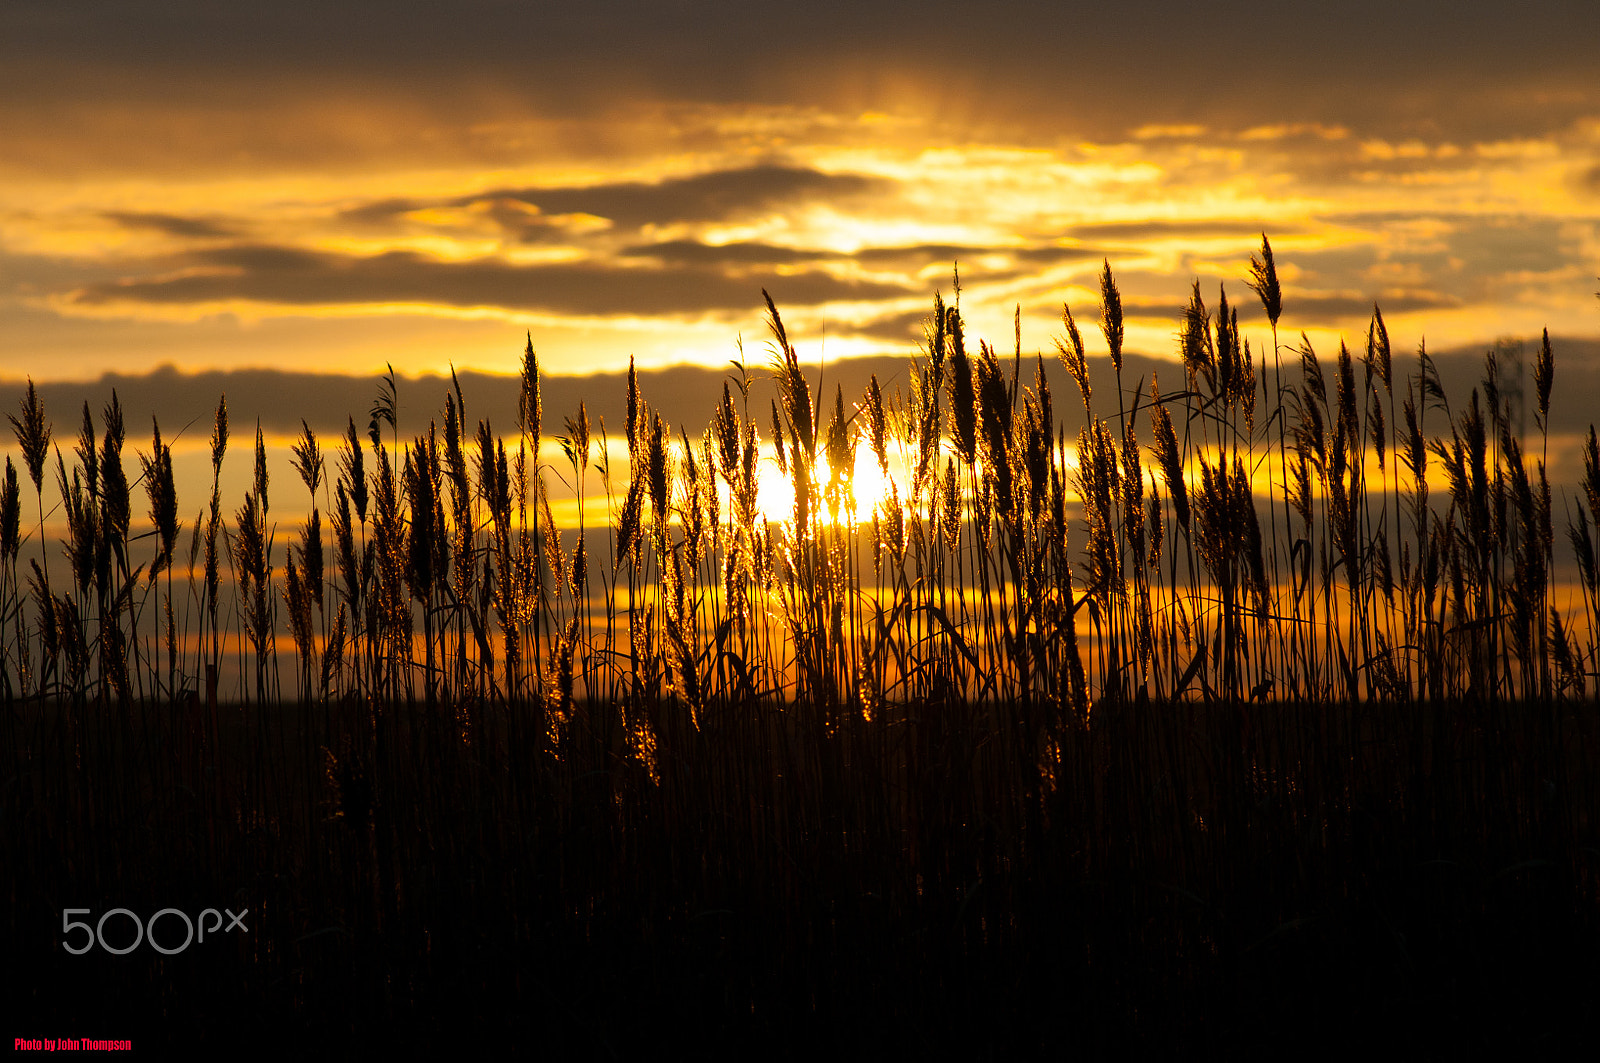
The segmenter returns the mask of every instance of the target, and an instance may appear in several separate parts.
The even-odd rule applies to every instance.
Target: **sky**
[[[1504,336],[1536,342],[1541,329],[1591,358],[1600,323],[1600,73],[1600,4],[1551,0],[1523,5],[1355,0],[1308,9],[1263,3],[812,2],[402,3],[6,0],[0,17],[0,383],[254,371],[247,402],[272,403],[274,373],[360,378],[369,390],[389,363],[405,379],[448,371],[514,372],[530,336],[547,374],[615,373],[627,364],[725,366],[743,341],[752,364],[765,360],[763,288],[771,291],[803,356],[829,360],[915,353],[934,291],[951,296],[956,269],[968,330],[1008,349],[1020,308],[1024,350],[1051,352],[1064,302],[1086,323],[1097,319],[1096,273],[1109,261],[1123,290],[1130,350],[1172,359],[1181,308],[1197,281],[1210,305],[1224,284],[1248,335],[1270,335],[1244,280],[1263,233],[1271,238],[1285,289],[1282,329],[1326,348],[1363,336],[1376,301],[1398,349],[1480,349]],[[217,396],[195,395],[203,419]]]

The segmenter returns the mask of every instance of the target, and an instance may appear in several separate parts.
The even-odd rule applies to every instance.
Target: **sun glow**
[[[837,508],[829,506],[829,488],[833,481],[833,472],[825,456],[819,453],[814,475],[815,497],[811,511],[819,522],[847,526],[871,522],[874,513],[884,511],[891,505],[895,490],[903,501],[905,494],[893,454],[887,475],[869,446],[863,443],[856,447],[853,467],[849,475],[839,479]],[[762,458],[758,475],[757,510],[767,523],[784,523],[793,521],[795,514],[795,488],[792,473],[780,468],[775,457],[769,455]]]

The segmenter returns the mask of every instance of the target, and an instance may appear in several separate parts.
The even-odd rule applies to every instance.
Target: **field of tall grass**
[[[964,1049],[996,1058],[1043,1051],[1359,1045],[1399,1020],[1421,1054],[1534,1042],[1596,1012],[1600,921],[1595,680],[1600,663],[1600,446],[1589,429],[1579,492],[1555,498],[1547,471],[1555,354],[1546,336],[1534,362],[1534,435],[1524,437],[1491,352],[1479,389],[1451,401],[1426,350],[1394,355],[1380,310],[1356,348],[1321,353],[1278,335],[1285,306],[1266,239],[1247,279],[1272,332],[1246,337],[1224,288],[1209,307],[1197,283],[1182,318],[1171,380],[1123,380],[1122,299],[1108,263],[1097,312],[1116,387],[1095,392],[1079,324],[1066,306],[1054,352],[1077,394],[1052,395],[1042,358],[969,341],[958,302],[937,297],[903,390],[817,393],[769,297],[771,401],[760,409],[741,353],[704,427],[668,424],[629,377],[625,426],[593,425],[584,405],[548,423],[530,339],[516,426],[473,425],[458,385],[428,428],[400,423],[394,373],[331,448],[307,426],[292,452],[310,517],[279,537],[259,428],[252,487],[237,505],[220,497],[231,432],[225,400],[215,407],[210,500],[186,529],[161,428],[129,468],[122,409],[84,410],[76,445],[64,450],[34,391],[11,419],[22,460],[0,482],[0,694],[7,716],[3,856],[12,869],[6,934],[23,1020],[136,1029],[148,1044],[304,1032],[341,1042],[517,1037],[602,1059],[680,1042],[717,1055],[775,1042],[793,1053]],[[218,908],[230,900],[252,909],[251,933],[181,957],[63,953],[62,908]],[[65,539],[22,566],[58,506]],[[554,485],[577,496],[577,528],[557,526]],[[1059,403],[1081,403],[1085,428],[1068,438]]]

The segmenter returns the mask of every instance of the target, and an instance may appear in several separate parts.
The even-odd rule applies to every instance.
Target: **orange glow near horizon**
[[[1229,284],[1252,327],[1263,325],[1243,286],[1262,229],[1276,238],[1288,327],[1326,343],[1360,329],[1362,304],[1391,302],[1390,328],[1441,347],[1550,327],[1561,334],[1595,334],[1590,261],[1600,249],[1592,199],[1574,191],[1573,172],[1600,142],[1600,132],[1580,123],[1563,136],[1464,143],[1358,137],[1341,128],[1143,125],[1124,140],[1029,148],[998,142],[929,143],[930,130],[904,118],[878,123],[879,141],[830,141],[813,113],[804,120],[814,139],[791,143],[778,164],[764,151],[670,155],[647,163],[631,158],[496,169],[371,169],[319,177],[283,172],[248,178],[200,173],[178,183],[109,175],[89,182],[16,181],[0,224],[0,250],[49,262],[55,275],[12,296],[32,317],[9,345],[21,351],[54,320],[169,333],[179,365],[239,365],[216,354],[181,354],[186,329],[253,329],[274,320],[301,322],[306,333],[352,318],[369,334],[364,344],[342,335],[310,357],[291,347],[246,356],[248,365],[301,364],[327,371],[371,371],[370,347],[405,337],[410,319],[426,319],[443,340],[468,328],[537,329],[553,373],[624,364],[630,352],[644,365],[719,358],[733,337],[759,329],[761,287],[769,286],[799,331],[826,331],[839,354],[905,351],[917,342],[913,327],[894,340],[877,322],[910,312],[961,265],[964,309],[977,332],[1005,344],[1011,309],[1021,304],[1030,348],[1045,346],[1064,298],[1089,311],[1102,258],[1127,279],[1129,347],[1166,355],[1189,281]],[[1345,183],[1291,177],[1292,151],[1354,167]],[[727,129],[793,131],[797,117],[781,110],[721,115]],[[105,363],[89,343],[27,368],[39,377]],[[680,298],[644,293],[687,267],[705,275]],[[505,368],[510,356],[478,356],[475,338],[437,360]],[[726,283],[746,298],[718,296],[697,306],[692,293]],[[519,280],[515,269],[543,264],[577,271]],[[1370,180],[1373,165],[1406,171]],[[19,375],[21,363],[6,360],[0,374]],[[1529,220],[1548,229],[1523,240]]]

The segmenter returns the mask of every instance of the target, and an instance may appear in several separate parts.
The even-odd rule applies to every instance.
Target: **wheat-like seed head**
[[[993,349],[985,342],[980,344],[980,357],[977,364],[977,402],[982,435],[984,464],[994,487],[997,511],[1003,519],[1010,520],[1014,512],[1015,496],[1011,449],[1011,428],[1012,410],[1008,388]]]
[[[758,496],[757,465],[759,458],[759,441],[756,426],[748,422],[745,427],[743,448],[740,456],[739,483],[737,496],[742,528],[749,529],[755,526],[758,515]]]
[[[641,423],[642,413],[637,377],[633,356],[630,355],[627,384],[626,407],[626,434],[630,458],[630,466],[636,471],[644,450],[639,433]]]
[[[882,395],[876,375],[871,374],[864,410],[867,420],[867,434],[869,445],[878,462],[881,473],[886,477],[888,472],[887,453],[887,423]]]
[[[1143,499],[1144,475],[1139,453],[1134,420],[1129,420],[1125,426],[1121,457],[1122,463],[1122,501],[1124,530],[1131,552],[1136,559],[1144,555],[1145,533]]]
[[[958,550],[962,519],[962,499],[954,458],[947,458],[944,480],[941,493],[942,505],[941,519],[946,549],[953,554]]]
[[[7,415],[22,452],[24,462],[36,489],[36,493],[42,492],[43,471],[49,448],[50,428],[34,383],[29,376],[26,395],[22,403],[22,416]]]
[[[321,672],[321,688],[325,695],[331,687],[334,679],[343,669],[344,652],[347,636],[347,617],[345,605],[342,601],[338,607],[332,628],[324,649]]]
[[[950,355],[949,380],[950,412],[957,454],[965,465],[970,466],[975,463],[977,412],[971,365],[965,350],[963,331],[959,313],[953,306],[947,309]]]
[[[303,432],[301,437],[291,448],[293,464],[313,498],[320,484],[325,469],[324,462],[315,435],[305,420],[302,420]]]
[[[1597,584],[1597,564],[1589,517],[1584,508],[1578,508],[1575,519],[1569,518],[1568,531],[1569,541],[1574,551],[1583,583],[1589,590],[1591,595],[1600,589],[1600,584]]]
[[[1065,341],[1058,336],[1055,341],[1059,357],[1078,386],[1086,415],[1092,416],[1091,389],[1083,341],[1068,304],[1063,303],[1062,321],[1067,333]]]
[[[1101,327],[1107,343],[1110,356],[1115,370],[1120,373],[1122,366],[1122,353],[1124,333],[1122,301],[1108,261],[1104,259],[1100,282],[1102,301]]]
[[[1194,391],[1198,378],[1204,377],[1213,396],[1219,395],[1215,361],[1215,349],[1210,330],[1210,317],[1200,294],[1199,282],[1195,280],[1190,299],[1185,308],[1183,322],[1179,335],[1180,355],[1186,371],[1190,389]]]
[[[96,434],[88,402],[84,402],[82,410],[82,423],[75,451],[82,469],[89,496],[95,499],[99,494],[99,456]]]
[[[641,517],[644,493],[642,477],[635,477],[630,482],[618,520],[618,541],[614,563],[618,568],[627,560],[635,557],[641,523]]]
[[[520,423],[525,433],[535,441],[535,462],[537,463],[537,443],[542,433],[542,396],[537,354],[532,345],[530,332],[527,337],[522,366],[519,411]]]
[[[1255,506],[1249,477],[1242,458],[1235,456],[1233,478],[1233,540],[1245,557],[1254,594],[1258,615],[1264,618],[1269,612],[1268,598],[1269,592],[1265,571],[1265,563],[1259,517]]]
[[[1368,437],[1375,451],[1380,472],[1384,469],[1387,439],[1387,431],[1383,406],[1375,389],[1370,396],[1368,416]]]
[[[1302,390],[1310,397],[1314,398],[1319,405],[1326,406],[1327,396],[1325,381],[1318,356],[1306,335],[1302,331],[1299,349],[1303,381]]]
[[[1380,309],[1375,302],[1368,337],[1368,363],[1376,367],[1387,393],[1392,393],[1392,370],[1390,340]]]
[[[179,527],[175,486],[169,446],[163,445],[158,424],[153,417],[153,447],[151,456],[140,455],[147,491],[151,506],[149,517],[159,534],[160,547],[159,556],[149,572],[153,580],[158,570],[171,562]]]
[[[665,440],[665,426],[658,414],[653,420],[648,445],[646,468],[646,481],[652,508],[653,521],[659,535],[664,535],[669,515],[669,500],[668,493],[671,475],[669,471],[669,457]]]
[[[1553,355],[1547,327],[1542,334],[1541,348],[1537,357],[1534,375],[1538,402],[1537,422],[1542,430],[1548,431],[1548,416],[1549,402],[1553,380]]]
[[[1219,300],[1215,321],[1215,356],[1220,392],[1230,406],[1239,400],[1243,374],[1240,364],[1241,354],[1236,312],[1231,314],[1225,291],[1225,286],[1219,285]]]
[[[464,408],[453,394],[447,392],[444,446],[444,458],[450,489],[453,514],[458,525],[470,525],[471,517],[468,511],[471,498],[471,487],[468,475],[463,440],[463,422]]]
[[[1275,328],[1281,315],[1282,309],[1281,290],[1276,272],[1273,253],[1266,235],[1262,233],[1262,254],[1260,260],[1252,255],[1251,264],[1252,279],[1249,286],[1254,290],[1260,299],[1271,324]]]
[[[332,519],[335,547],[335,560],[343,587],[343,595],[354,613],[359,606],[362,586],[360,569],[351,520],[350,499],[343,478],[336,485],[334,509]]]
[[[3,483],[0,483],[0,561],[15,564],[20,545],[20,502],[18,481],[15,467],[8,455]]]
[[[1583,450],[1584,470],[1582,485],[1590,514],[1596,525],[1600,528],[1600,443],[1597,439],[1595,427],[1591,425]]]
[[[1190,508],[1186,481],[1174,427],[1165,403],[1161,398],[1156,378],[1153,374],[1151,386],[1151,414],[1157,462],[1161,469],[1168,489],[1172,496],[1175,514],[1181,528],[1188,532],[1190,520]]]
[[[733,478],[740,464],[740,428],[738,411],[732,399],[729,384],[724,380],[722,398],[715,412],[712,429],[720,455],[722,472],[731,490],[733,486]]]
[[[120,548],[127,537],[131,516],[130,490],[121,461],[123,431],[120,405],[114,390],[112,401],[106,408],[104,418],[106,427],[102,442],[100,473],[102,489],[102,525],[105,535]]]
[[[1155,568],[1159,566],[1164,539],[1164,518],[1161,494],[1153,479],[1150,488],[1150,498],[1148,516],[1148,524],[1150,531],[1150,541],[1149,552],[1146,560],[1148,567]]]
[[[779,412],[776,400],[772,404],[772,422],[774,438],[775,457],[780,470],[786,476],[788,472],[788,462],[785,447],[784,434],[781,416]]]

